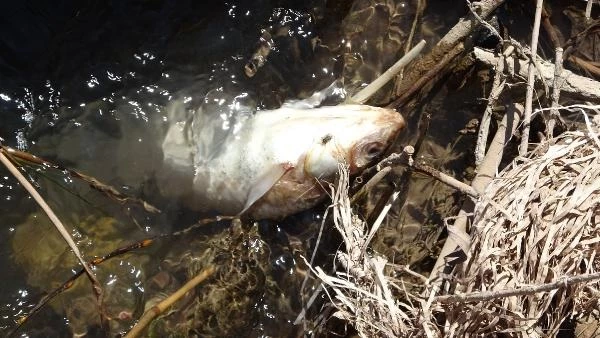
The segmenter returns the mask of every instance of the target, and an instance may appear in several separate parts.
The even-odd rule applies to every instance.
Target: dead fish
[[[244,215],[257,219],[278,219],[312,207],[326,196],[326,182],[331,180],[337,172],[339,163],[347,163],[351,174],[357,174],[382,154],[393,141],[405,124],[404,119],[395,110],[364,105],[346,104],[313,108],[310,101],[298,101],[274,110],[259,111],[242,123],[236,133],[228,136],[219,146],[208,145],[219,150],[207,157],[203,140],[191,133],[201,135],[212,132],[201,127],[197,131],[181,127],[171,130],[163,145],[166,160],[176,163],[185,170],[194,170],[192,189],[192,207],[201,210],[214,210],[226,215]],[[184,165],[191,162],[193,157],[193,169]]]

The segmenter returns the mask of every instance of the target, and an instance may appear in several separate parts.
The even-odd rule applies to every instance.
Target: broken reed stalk
[[[393,101],[389,106],[397,106],[405,103],[410,96],[418,91],[435,77],[432,71],[432,67],[438,69],[438,64],[451,61],[464,47],[464,42],[470,34],[480,23],[470,11],[468,16],[461,18],[457,24],[451,28],[445,36],[434,46],[430,52],[417,61],[411,69],[406,72],[400,83],[396,83],[396,94],[398,98]],[[505,0],[483,0],[477,2],[478,16],[483,19],[487,18],[497,8],[505,2]],[[441,68],[435,72],[439,75]]]
[[[399,60],[389,68],[380,76],[368,85],[353,96],[350,100],[353,102],[361,104],[365,102],[402,70],[405,66],[418,56],[426,44],[426,40],[422,40]]]
[[[529,143],[529,138],[531,118],[535,75],[536,68],[535,64],[537,56],[537,51],[538,41],[543,4],[543,0],[537,0],[531,43],[531,58],[529,62],[525,103],[525,110],[523,118],[523,130],[520,147],[519,148],[519,153],[522,157],[527,152]]]
[[[512,136],[519,122],[523,109],[522,105],[516,104],[512,104],[507,111],[491,143],[484,159],[481,164],[477,169],[477,175],[470,184],[476,192],[481,195],[490,181],[494,178],[503,155],[504,148]],[[446,240],[430,275],[429,280],[433,287],[430,291],[433,293],[437,293],[442,282],[440,276],[446,269],[447,261],[448,256],[457,249],[458,241],[450,235]],[[468,199],[463,205],[454,223],[455,231],[466,233],[468,219],[468,215],[473,212],[475,204],[474,200]],[[464,251],[467,248],[459,248]],[[452,268],[452,264],[448,268]]]
[[[555,49],[555,70],[554,79],[552,87],[552,99],[550,115],[548,120],[546,124],[546,138],[548,139],[553,137],[553,133],[556,122],[560,117],[558,109],[560,96],[560,90],[564,81],[562,77],[563,61],[563,50],[560,46]]]
[[[66,168],[26,152],[16,150],[12,148],[4,146],[0,146],[3,151],[10,152],[11,156],[27,162],[42,166],[47,167],[66,172],[70,177],[84,181],[92,188],[100,192],[121,204],[131,203],[139,205],[144,208],[145,211],[152,213],[160,213],[160,210],[147,202],[138,198],[128,196],[119,191],[115,188],[93,177],[72,169]]]
[[[572,94],[583,99],[595,101],[600,99],[600,82],[574,73],[563,68],[562,75],[562,82],[561,91]],[[522,60],[512,56],[508,57],[505,53],[506,59],[506,74],[513,74],[517,77],[527,77],[527,69],[528,61]],[[553,86],[555,68],[555,64],[543,60],[539,60],[538,65],[538,75],[541,80]],[[473,51],[475,59],[493,67],[497,61],[496,56],[491,52],[486,51],[476,46]]]
[[[587,0],[587,2],[585,12],[585,16],[586,20],[592,19],[591,18],[591,14],[593,3],[596,1],[594,0]]]
[[[435,301],[442,304],[453,303],[461,303],[486,301],[494,299],[510,297],[515,296],[532,295],[537,293],[546,292],[562,288],[566,288],[575,284],[584,283],[599,280],[600,278],[600,273],[596,273],[570,276],[564,276],[558,279],[553,282],[536,285],[526,286],[501,290],[497,290],[477,292],[462,294],[445,295],[436,297]]]
[[[13,164],[5,154],[3,148],[0,152],[0,160],[32,197],[45,212],[60,234],[84,268],[85,272],[92,284],[93,289],[98,301],[98,305],[100,309],[100,315],[103,320],[104,318],[102,304],[103,290],[100,284],[90,266],[83,258],[76,244],[60,220],[50,207],[33,186]],[[103,324],[104,320],[101,321]]]
[[[492,88],[488,97],[488,102],[480,123],[475,150],[475,162],[476,166],[480,165],[484,158],[487,142],[493,107],[503,90],[505,85],[504,74],[504,67],[505,59],[504,54],[500,54],[497,59],[494,71],[495,73]]]
[[[171,306],[185,295],[189,291],[214,274],[216,270],[214,266],[209,266],[203,270],[197,275],[168,297],[145,312],[135,325],[123,338],[134,338],[140,336],[145,328],[158,316],[166,311]]]

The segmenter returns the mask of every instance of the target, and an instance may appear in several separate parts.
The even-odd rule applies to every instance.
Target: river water
[[[6,145],[91,175],[127,193],[150,202],[163,211],[155,216],[135,206],[118,204],[62,172],[28,165],[26,173],[68,227],[86,257],[100,256],[138,240],[183,229],[199,219],[212,215],[188,210],[177,196],[166,192],[157,174],[162,164],[161,140],[172,121],[166,108],[174,102],[211,112],[216,120],[215,134],[228,133],[242,114],[278,107],[284,100],[302,98],[329,85],[344,74],[340,47],[347,43],[341,31],[356,29],[356,23],[342,21],[350,9],[348,2],[319,0],[305,1],[286,0],[232,1],[82,1],[66,0],[58,3],[33,0],[2,5],[0,13],[0,140]],[[83,279],[46,306],[17,332],[24,337],[67,337],[72,335],[105,336],[126,332],[143,310],[144,304],[161,292],[169,293],[186,279],[187,264],[202,268],[203,251],[222,246],[237,235],[226,223],[204,229],[192,237],[169,239],[116,258],[96,270],[108,293],[108,315],[112,317],[109,333],[100,329],[90,288]],[[8,333],[22,315],[29,312],[43,294],[59,286],[73,274],[77,264],[37,205],[7,171],[0,168],[0,265],[2,274],[0,301],[0,334]],[[252,305],[229,312],[233,325],[225,325],[221,314],[188,306],[188,313],[202,313],[210,323],[198,335],[282,336],[299,332],[290,325],[300,308],[298,296],[292,294],[302,277],[295,266],[297,251],[307,251],[304,225],[319,223],[320,210],[299,215],[281,224],[261,224],[259,237],[251,232],[240,237],[253,254],[248,260],[266,260],[258,273],[275,276],[276,283],[237,282],[238,292],[253,293]],[[445,106],[445,116],[437,121],[446,128],[458,130],[485,105],[476,98],[485,96],[479,89],[432,101],[432,105]],[[431,0],[423,20],[425,24],[414,36],[433,42],[463,14],[465,9]],[[278,46],[269,56],[269,62],[250,79],[243,70],[266,30],[274,36]],[[430,161],[448,156],[452,166],[465,167],[465,157],[450,156],[454,145],[447,134],[438,130]],[[399,7],[402,35],[409,30],[417,1],[389,1]],[[187,318],[165,320],[153,332],[167,332]],[[396,227],[391,227],[381,240],[393,249]],[[373,75],[364,67],[361,80],[368,81]],[[384,49],[369,49],[379,57]],[[354,56],[373,58],[364,51]]]

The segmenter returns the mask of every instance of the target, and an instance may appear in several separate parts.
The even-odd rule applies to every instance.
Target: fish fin
[[[245,205],[243,209],[239,214],[245,213],[254,203],[268,192],[288,171],[294,168],[292,164],[288,163],[281,164],[277,164],[270,168],[264,173],[260,176],[256,182],[252,187],[248,195]]]

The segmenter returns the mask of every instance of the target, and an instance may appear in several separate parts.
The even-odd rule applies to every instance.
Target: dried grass
[[[376,253],[371,253],[367,250],[370,238],[366,224],[357,216],[353,214],[348,194],[349,180],[347,167],[341,164],[339,179],[337,187],[332,187],[333,203],[332,207],[333,221],[337,229],[343,237],[344,249],[336,251],[336,259],[339,267],[333,275],[328,275],[319,267],[312,267],[313,271],[326,286],[325,290],[336,310],[333,315],[352,324],[358,332],[361,337],[395,337],[417,330],[411,325],[414,321],[416,310],[412,303],[401,300],[396,296],[398,292],[405,293],[404,289],[396,284],[389,276],[391,267],[387,263],[387,259]]]
[[[465,262],[459,265],[451,276],[446,276],[450,282],[448,295],[423,299],[415,294],[428,288],[426,284],[408,291],[403,287],[403,281],[389,277],[403,271],[406,277],[407,270],[386,262],[386,258],[367,250],[371,236],[364,222],[352,213],[348,196],[348,172],[341,167],[338,187],[332,188],[334,225],[343,237],[344,247],[336,253],[338,269],[330,276],[317,266],[312,270],[326,286],[326,291],[336,311],[334,316],[345,320],[355,327],[361,337],[433,336],[440,337],[489,336],[539,337],[556,336],[565,321],[582,319],[597,328],[600,316],[598,305],[600,301],[600,226],[600,148],[597,131],[598,115],[591,119],[585,115],[579,131],[571,131],[546,141],[524,157],[518,157],[491,182],[476,205],[471,232],[471,245]]]
[[[598,282],[580,283],[565,283],[542,293],[536,287],[584,274],[592,274],[600,271],[600,260],[597,254],[600,241],[600,229],[597,225],[600,221],[600,148],[595,130],[589,124],[580,131],[567,132],[542,144],[523,158],[517,158],[488,185],[484,197],[478,201],[471,233],[471,248],[466,262],[460,266],[454,277],[456,294],[465,293],[530,289],[527,294],[508,296],[492,296],[469,303],[445,304],[444,309],[448,323],[446,335],[453,336],[506,333],[520,337],[555,336],[565,319],[598,316],[597,306],[600,293]]]

